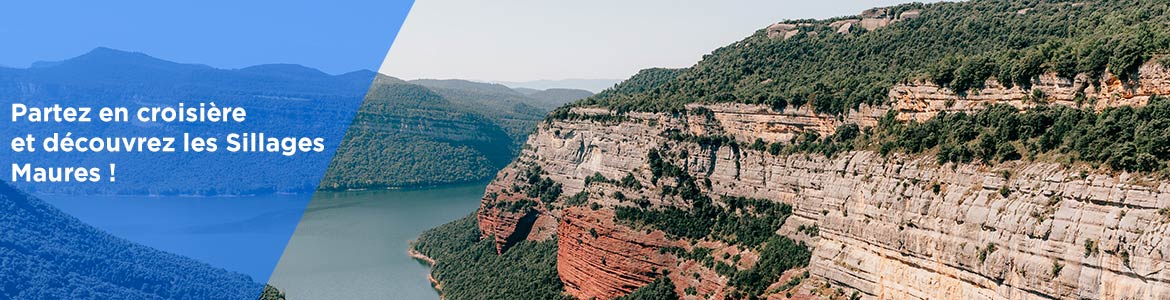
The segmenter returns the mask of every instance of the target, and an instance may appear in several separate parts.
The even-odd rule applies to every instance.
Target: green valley
[[[430,186],[487,180],[513,159],[528,135],[549,110],[559,105],[591,95],[589,91],[564,89],[536,90],[514,90],[502,85],[459,80],[422,80],[406,81],[379,74],[357,113],[320,185],[322,190],[336,190]]]

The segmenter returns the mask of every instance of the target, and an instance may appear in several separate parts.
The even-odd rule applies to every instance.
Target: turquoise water
[[[438,300],[438,295],[431,287],[427,279],[428,270],[427,266],[409,257],[407,253],[409,242],[425,230],[468,215],[478,207],[485,183],[423,190],[397,191],[325,192],[315,195],[269,282],[285,291],[289,300],[360,299],[421,300]]]

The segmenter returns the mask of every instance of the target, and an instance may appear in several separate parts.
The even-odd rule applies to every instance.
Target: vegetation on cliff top
[[[731,102],[769,105],[775,109],[809,104],[818,113],[841,114],[861,104],[880,104],[886,100],[890,86],[910,80],[928,80],[960,92],[980,88],[988,78],[1009,86],[1029,86],[1038,75],[1052,72],[1067,79],[1082,73],[1096,79],[1108,72],[1123,80],[1132,79],[1141,64],[1168,52],[1170,45],[1170,2],[1145,0],[1078,2],[1074,1],[977,1],[907,4],[884,9],[889,18],[898,18],[903,11],[918,10],[921,15],[870,31],[855,27],[849,34],[837,34],[830,24],[845,18],[793,22],[802,33],[787,39],[769,37],[765,29],[739,42],[717,50],[692,67],[684,69],[648,69],[612,89],[570,105],[606,107],[617,112],[615,119],[630,111],[663,112],[701,116],[710,111],[686,111],[684,104]],[[940,162],[996,162],[1041,158],[1069,165],[1080,162],[1117,171],[1165,172],[1170,161],[1170,152],[1157,142],[1166,138],[1165,102],[1157,98],[1144,108],[1114,108],[1099,112],[1083,109],[1044,106],[1041,93],[1040,107],[1021,112],[1003,105],[972,113],[941,114],[926,122],[898,123],[889,115],[877,128],[862,128],[849,123],[827,138],[808,131],[789,140],[768,144],[761,141],[735,141],[724,136],[690,136],[668,132],[667,138],[717,147],[728,145],[776,154],[821,153],[828,156],[857,149],[870,149],[883,153],[933,153]],[[568,107],[556,111],[550,118],[585,118],[568,112]]]
[[[807,265],[811,257],[809,246],[775,234],[793,212],[789,204],[769,200],[739,197],[723,197],[717,202],[702,192],[698,182],[688,172],[666,160],[670,153],[651,149],[648,159],[654,183],[663,182],[662,193],[678,197],[686,201],[688,207],[669,206],[660,208],[651,208],[636,206],[620,206],[616,208],[615,218],[618,222],[637,227],[647,226],[664,232],[673,237],[691,240],[716,240],[758,251],[761,259],[749,269],[739,270],[721,261],[715,261],[710,255],[710,249],[696,248],[688,252],[682,249],[668,248],[662,251],[674,253],[681,258],[696,260],[730,279],[729,284],[735,288],[733,298],[755,299],[763,295],[769,285],[779,280],[783,272],[793,268]],[[719,144],[735,142],[721,139],[713,139],[708,141],[723,141]],[[665,185],[673,182],[673,187]]]
[[[1142,63],[1170,48],[1170,3],[1150,0],[1104,1],[974,1],[900,5],[887,10],[892,18],[907,10],[921,10],[920,17],[901,21],[867,32],[856,25],[850,34],[838,34],[829,23],[844,19],[800,20],[802,33],[787,39],[769,38],[764,29],[743,40],[714,51],[693,67],[680,70],[654,69],[641,73],[611,90],[577,102],[572,106],[600,106],[619,111],[684,112],[683,104],[732,102],[766,104],[776,108],[809,105],[819,113],[840,114],[861,104],[880,104],[886,101],[889,87],[906,80],[927,79],[961,92],[981,86],[985,80],[993,78],[1007,85],[1028,85],[1038,75],[1051,72],[1067,77],[1082,73],[1098,78],[1107,70],[1124,79],[1130,78]],[[552,118],[564,118],[569,114],[563,107]]]
[[[493,239],[480,239],[480,232],[476,222],[476,218],[473,214],[466,217],[424,232],[412,246],[417,251],[435,260],[435,264],[432,268],[432,276],[442,284],[442,293],[446,299],[453,300],[567,299],[556,269],[556,240],[538,242],[526,241],[520,242],[501,255],[497,255]]]
[[[671,300],[680,299],[679,295],[675,292],[675,287],[672,281],[667,277],[664,276],[659,278],[647,285],[642,287],[627,295],[616,298],[615,300]]]
[[[1166,142],[1170,137],[1170,102],[1162,97],[1152,97],[1147,106],[1109,108],[1100,112],[1057,105],[1036,107],[1020,112],[1016,107],[1000,104],[974,112],[942,113],[924,122],[898,122],[891,113],[882,118],[877,126],[855,133],[850,129],[839,129],[833,136],[821,137],[809,131],[787,142],[778,142],[766,147],[747,146],[753,150],[767,151],[773,155],[797,153],[819,153],[829,156],[855,149],[872,149],[884,155],[892,153],[933,154],[938,163],[965,163],[980,162],[989,164],[1019,160],[1044,160],[1069,166],[1083,162],[1093,167],[1116,171],[1152,173],[1161,176],[1170,176],[1170,146]]]
[[[1064,164],[1083,162],[1117,171],[1144,172],[1159,172],[1165,176],[1170,158],[1170,125],[1170,101],[1155,96],[1147,106],[1110,108],[1101,112],[1060,106],[1042,106],[1020,113],[1012,106],[999,105],[973,113],[941,114],[924,123],[901,123],[883,119],[872,139],[880,142],[880,152],[901,151],[913,153],[933,151],[939,163],[952,162],[968,163],[975,159],[987,162],[1032,159],[1045,156]]]

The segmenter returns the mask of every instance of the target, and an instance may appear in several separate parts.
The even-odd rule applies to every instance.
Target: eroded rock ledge
[[[1164,272],[1170,251],[1170,219],[1158,211],[1170,206],[1170,184],[1133,174],[1101,174],[1090,170],[1037,162],[1010,162],[992,166],[977,164],[937,164],[933,158],[898,155],[884,157],[869,151],[848,152],[831,159],[818,155],[775,155],[747,149],[715,148],[664,138],[661,133],[670,129],[697,135],[726,134],[741,140],[784,141],[808,129],[828,134],[845,122],[870,125],[892,108],[902,120],[924,120],[941,111],[972,111],[992,103],[1006,103],[1024,108],[1041,102],[1030,98],[1041,90],[1046,104],[1102,107],[1144,104],[1150,96],[1170,92],[1166,68],[1149,62],[1135,83],[1124,84],[1109,75],[1098,85],[1044,75],[1031,90],[989,85],[964,97],[930,84],[905,84],[891,89],[889,107],[865,107],[842,118],[816,114],[803,108],[777,112],[763,107],[731,104],[704,106],[713,111],[713,120],[631,112],[622,122],[552,121],[531,135],[521,157],[490,183],[479,218],[482,233],[497,240],[501,252],[517,240],[558,238],[558,270],[568,292],[580,299],[607,299],[633,291],[667,270],[680,295],[693,286],[695,292],[686,299],[723,299],[728,279],[698,263],[659,250],[668,247],[708,247],[718,258],[724,253],[741,255],[737,268],[751,267],[753,253],[735,246],[708,242],[699,246],[669,239],[661,232],[614,223],[613,206],[632,205],[613,198],[613,191],[651,199],[653,206],[678,205],[674,198],[664,197],[651,182],[646,153],[664,145],[688,155],[672,160],[696,178],[712,182],[703,193],[768,199],[793,205],[794,214],[777,233],[810,243],[814,250],[808,270],[813,280],[786,293],[772,294],[773,299],[812,297],[821,282],[860,291],[864,297],[879,299],[1154,299],[1170,297],[1170,274]],[[562,199],[590,189],[587,205],[566,208],[541,202],[514,190],[525,184],[518,174],[535,165],[563,188]],[[585,178],[596,173],[612,179],[633,175],[645,188],[635,189],[610,185],[585,185]],[[521,213],[505,211],[500,204],[524,200],[537,201],[532,210]],[[818,234],[813,237],[796,230],[800,226],[818,226]],[[578,114],[608,113],[597,109],[577,109]]]

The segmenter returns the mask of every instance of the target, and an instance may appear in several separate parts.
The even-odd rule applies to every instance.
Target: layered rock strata
[[[939,112],[946,111],[952,112],[977,110],[992,104],[1007,104],[1023,109],[1040,105],[1052,104],[1091,108],[1099,110],[1110,107],[1123,106],[1144,106],[1152,96],[1170,95],[1170,71],[1159,62],[1151,61],[1142,65],[1139,69],[1139,76],[1133,81],[1127,82],[1112,74],[1105,74],[1101,80],[1097,81],[1090,80],[1088,76],[1079,75],[1072,79],[1062,78],[1054,74],[1040,75],[1031,87],[1015,86],[1008,88],[994,80],[988,80],[982,88],[971,90],[961,96],[950,89],[927,82],[895,85],[891,90],[889,96],[893,109],[899,112],[898,119],[923,121],[929,119]]]
[[[620,121],[551,121],[532,134],[520,158],[490,183],[479,217],[482,234],[496,238],[501,251],[521,239],[558,239],[558,270],[568,292],[579,299],[608,299],[631,291],[669,273],[680,295],[690,299],[724,299],[728,279],[693,261],[661,250],[669,247],[713,249],[715,257],[733,253],[748,259],[730,263],[740,270],[753,267],[752,250],[706,241],[698,245],[669,238],[661,232],[614,221],[612,208],[632,204],[613,197],[613,191],[652,200],[651,206],[682,205],[680,200],[661,194],[661,186],[651,183],[647,155],[651,150],[670,149],[669,160],[697,179],[712,182],[702,188],[707,195],[761,198],[792,204],[794,213],[777,233],[809,243],[814,253],[807,269],[812,281],[857,291],[867,299],[1170,299],[1170,274],[1164,272],[1170,251],[1170,183],[1139,175],[1102,173],[1085,167],[1023,161],[997,164],[939,164],[931,157],[898,155],[882,156],[869,151],[847,152],[832,158],[814,154],[773,155],[740,147],[712,147],[669,139],[663,133],[671,130],[696,135],[730,135],[741,141],[784,141],[808,129],[829,135],[842,123],[870,126],[892,108],[902,120],[924,120],[941,111],[971,111],[993,103],[1007,103],[1023,108],[1042,103],[1028,98],[1042,90],[1044,104],[1102,107],[1145,104],[1151,96],[1170,92],[1166,68],[1150,62],[1133,83],[1124,84],[1110,75],[1097,85],[1045,75],[1030,89],[997,87],[992,81],[984,89],[962,96],[930,84],[901,84],[890,91],[889,107],[863,108],[839,119],[796,108],[778,112],[764,107],[732,104],[704,105],[714,117],[629,113]],[[517,174],[532,166],[539,166],[545,176],[562,185],[562,199],[587,190],[586,205],[566,206],[541,202],[522,214],[502,210],[499,204],[527,199],[512,186],[524,185]],[[586,184],[586,177],[596,174],[612,179],[634,176],[643,188]],[[774,299],[813,297],[817,289],[805,285],[770,297]],[[814,236],[802,233],[797,227],[816,225],[820,232]],[[577,108],[576,114],[606,114],[603,110]]]

